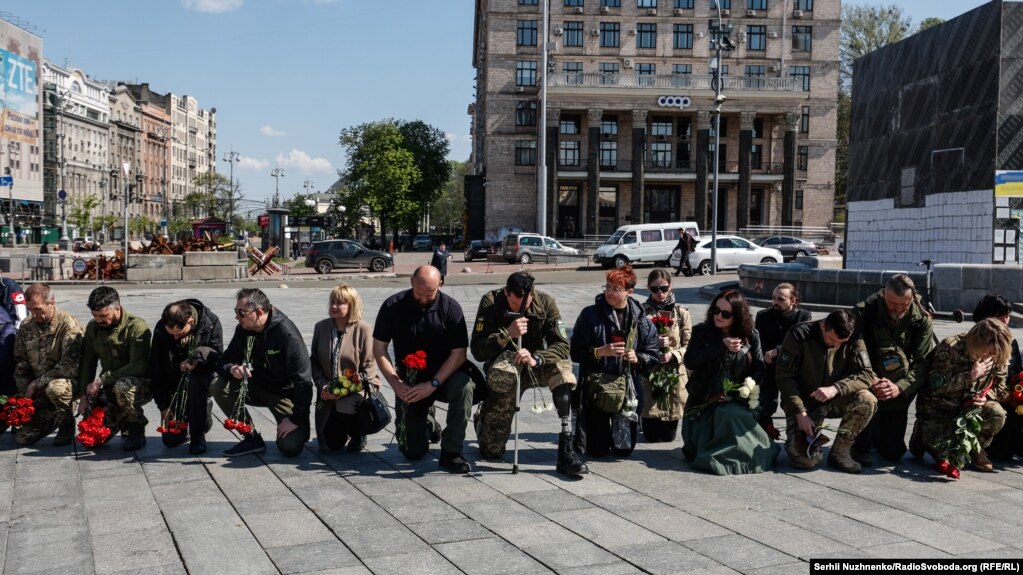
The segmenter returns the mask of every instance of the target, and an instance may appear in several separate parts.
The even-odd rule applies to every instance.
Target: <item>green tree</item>
[[[113,237],[112,229],[120,222],[119,217],[115,214],[106,214],[101,216],[96,216],[92,219],[94,224],[99,230],[103,230],[103,237],[109,242]]]
[[[209,216],[227,220],[228,215],[228,209],[230,205],[230,200],[234,192],[231,187],[231,183],[227,177],[217,172],[210,171],[195,175],[193,183],[200,191],[193,193],[201,195],[201,204],[202,212]]]
[[[936,17],[929,17],[922,20],[918,25],[916,32],[919,32],[927,29],[931,27],[939,25],[944,23],[946,21],[944,19]]]
[[[441,195],[431,206],[431,221],[438,229],[446,232],[464,229],[463,223],[465,210],[464,177],[471,172],[472,167],[470,161],[462,162],[452,159],[449,163],[451,170],[451,176],[443,186]]]
[[[411,199],[419,204],[419,213],[414,221],[407,222],[405,227],[411,237],[417,231],[419,216],[427,214],[444,191],[444,186],[449,182],[452,172],[452,165],[447,159],[450,149],[450,144],[442,131],[419,120],[413,121],[401,121],[396,124],[404,140],[404,145],[412,154],[421,175],[420,179],[411,185]]]
[[[896,5],[886,6],[872,6],[845,4],[842,8],[840,47],[839,94],[837,111],[835,193],[835,221],[845,221],[847,186],[849,138],[851,119],[851,94],[853,79],[853,65],[855,60],[884,46],[902,40],[910,29],[911,21],[904,14],[902,8]]]
[[[347,128],[341,131],[339,142],[349,155],[343,175],[348,182],[349,188],[358,204],[367,206],[373,214],[381,218],[381,241],[385,244],[384,230],[388,224],[395,227],[419,214],[419,205],[411,198],[411,186],[422,178],[412,153],[404,145],[403,137],[393,122],[374,122]]]
[[[297,194],[284,202],[284,207],[289,209],[290,216],[309,216],[316,215],[315,205],[313,206],[306,205],[306,200],[310,197],[305,194]]]
[[[183,198],[182,202],[184,210],[183,216],[189,218],[199,218],[208,204],[208,197],[202,192],[193,192],[188,194]]]
[[[146,232],[153,232],[157,230],[159,226],[158,222],[152,218],[142,215],[137,215],[129,218],[129,230],[133,236],[138,237],[142,236]]]
[[[91,215],[100,204],[101,200],[96,194],[88,194],[83,197],[79,196],[73,201],[68,213],[68,222],[72,224],[78,230],[82,230],[91,229],[90,222],[94,221]]]

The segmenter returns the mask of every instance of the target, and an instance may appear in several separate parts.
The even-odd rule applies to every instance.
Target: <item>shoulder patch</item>
[[[476,320],[474,330],[477,332],[482,332],[484,328],[484,321],[482,317]]]
[[[568,339],[567,331],[562,320],[559,319],[557,322],[557,328],[559,333],[563,338]]]
[[[945,382],[944,380],[944,376],[939,373],[932,373],[930,377],[929,382],[931,388],[938,388],[943,386]]]

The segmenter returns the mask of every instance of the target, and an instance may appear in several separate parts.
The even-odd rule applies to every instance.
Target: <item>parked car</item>
[[[335,269],[346,268],[367,268],[374,272],[382,272],[385,268],[394,266],[394,260],[391,254],[383,251],[371,250],[359,243],[351,240],[327,240],[316,242],[311,244],[306,254],[305,265],[314,268],[318,273],[323,274],[329,273]]]
[[[763,247],[769,247],[779,250],[785,258],[792,259],[800,256],[817,255],[818,251],[816,245],[812,242],[798,238],[789,236],[771,236],[752,240],[757,244]]]
[[[83,237],[77,237],[72,239],[72,251],[76,252],[81,251],[94,251],[99,249],[99,244],[96,243],[93,236],[85,236]]]
[[[621,268],[626,265],[647,262],[657,265],[662,265],[669,260],[678,241],[680,228],[686,230],[696,239],[699,235],[699,229],[696,222],[669,222],[663,223],[634,224],[621,226],[593,253],[592,260],[606,269],[612,267]]]
[[[496,248],[492,242],[485,240],[472,240],[466,248],[464,252],[464,262],[470,262],[476,259],[487,259],[488,255],[496,253]]]
[[[433,241],[431,235],[426,233],[421,233],[416,236],[413,241],[413,249],[416,251],[430,251],[433,246]]]
[[[716,248],[717,270],[737,269],[740,264],[766,264],[783,262],[782,253],[776,249],[762,247],[740,237],[736,236],[718,235]],[[708,236],[698,240],[696,248],[689,256],[689,264],[695,272],[704,275],[711,275],[711,245],[712,241]],[[670,262],[671,267],[677,267],[680,259],[674,254]]]
[[[505,260],[510,263],[518,261],[523,264],[532,263],[535,259],[540,258],[546,261],[552,256],[580,256],[579,250],[564,245],[552,238],[533,233],[513,233],[506,236],[504,240],[502,253]]]

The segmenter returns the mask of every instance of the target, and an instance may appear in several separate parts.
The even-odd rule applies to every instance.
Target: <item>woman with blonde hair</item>
[[[1004,323],[994,318],[987,318],[977,323],[966,333],[949,337],[942,341],[934,351],[928,384],[923,387],[917,399],[916,421],[910,447],[914,456],[920,457],[925,449],[939,462],[947,458],[942,446],[956,431],[958,419],[963,410],[972,407],[980,407],[981,429],[976,435],[981,448],[969,454],[973,467],[984,472],[994,471],[985,451],[994,436],[1003,426],[1006,416],[1005,410],[999,403],[1007,398],[1009,391],[1006,385],[1006,376],[1012,348],[1012,334]]]
[[[362,320],[362,301],[357,291],[347,284],[340,284],[329,293],[328,317],[315,324],[311,348],[311,358],[313,381],[317,388],[316,429],[320,450],[339,450],[347,444],[347,452],[359,452],[366,446],[366,437],[362,434],[356,415],[356,407],[363,397],[359,386],[352,386],[356,377],[362,386],[372,385],[379,389],[380,384],[372,351],[372,326]]]

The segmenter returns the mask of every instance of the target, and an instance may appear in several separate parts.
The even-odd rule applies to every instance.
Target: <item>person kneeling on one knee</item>
[[[787,419],[787,433],[786,450],[793,465],[805,469],[814,468],[823,457],[815,441],[826,417],[841,417],[841,422],[828,458],[828,465],[849,473],[861,472],[861,465],[852,458],[850,451],[856,437],[867,425],[877,408],[877,398],[868,390],[874,381],[869,355],[861,339],[849,341],[855,328],[855,319],[848,311],[838,310],[828,315],[824,320],[799,323],[791,328],[784,339],[778,361],[776,380]]]
[[[490,394],[481,406],[477,422],[478,439],[483,458],[498,459],[504,454],[519,397],[514,394],[518,380],[521,395],[528,388],[546,386],[551,390],[554,405],[562,422],[558,451],[557,472],[574,476],[589,472],[572,450],[571,413],[571,393],[577,381],[572,371],[569,340],[556,303],[548,294],[533,290],[534,277],[528,272],[515,272],[508,277],[505,288],[486,293],[480,302],[470,344],[474,359],[484,362]]]

